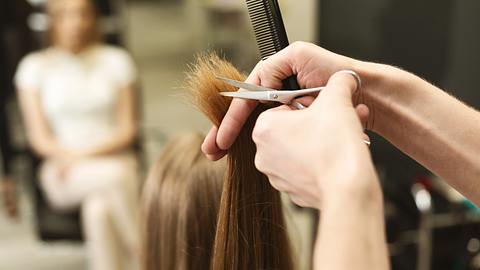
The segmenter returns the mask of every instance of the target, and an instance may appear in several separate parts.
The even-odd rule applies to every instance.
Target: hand
[[[72,152],[64,152],[63,154],[55,159],[57,159],[59,178],[63,181],[65,181],[72,166],[82,158],[82,156],[78,154],[76,154]]]
[[[264,61],[259,62],[245,82],[273,88],[282,88],[282,80],[293,74],[297,75],[297,80],[302,88],[308,88],[322,86],[326,84],[330,76],[337,71],[345,69],[350,69],[355,70],[355,66],[358,61],[330,52],[312,44],[301,42],[297,42]],[[259,102],[248,100],[234,99],[220,127],[213,127],[208,134],[201,148],[210,160],[217,160],[224,156],[235,140],[247,118]]]
[[[9,177],[5,177],[7,178],[0,182],[0,186],[1,196],[3,200],[3,203],[7,213],[10,218],[17,218],[18,216],[17,198],[16,193],[16,187],[15,182]]]
[[[261,114],[258,119],[252,135],[257,147],[257,153],[255,161],[256,167],[267,175],[273,187],[289,194],[294,202],[301,206],[320,208],[325,203],[340,199],[351,199],[358,195],[363,199],[371,199],[372,194],[381,194],[377,179],[368,148],[363,141],[364,135],[361,120],[368,116],[368,108],[363,105],[354,108],[352,101],[352,94],[357,87],[356,80],[349,74],[339,72],[332,76],[327,85],[310,107],[304,110],[292,110],[287,106],[276,107]]]

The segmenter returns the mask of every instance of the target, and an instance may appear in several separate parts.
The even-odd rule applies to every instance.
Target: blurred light
[[[38,6],[42,5],[47,1],[43,0],[27,0],[27,2],[28,2],[33,6]]]
[[[29,27],[32,31],[39,32],[44,32],[48,30],[49,26],[49,19],[47,15],[46,14],[38,13],[33,13],[28,17],[27,22]]]
[[[476,238],[473,238],[469,240],[467,246],[467,250],[472,253],[476,253],[479,252],[480,248],[480,240]]]
[[[412,193],[417,207],[421,212],[425,212],[430,210],[432,206],[430,193],[425,188],[422,184],[418,184],[413,185],[412,189]]]

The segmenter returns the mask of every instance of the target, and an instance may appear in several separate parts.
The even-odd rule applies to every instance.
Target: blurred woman
[[[138,202],[137,164],[135,156],[131,148],[137,133],[137,122],[135,114],[134,87],[136,79],[136,70],[131,57],[123,50],[100,43],[95,7],[90,0],[48,0],[47,5],[50,22],[49,40],[50,47],[31,54],[23,59],[18,69],[15,80],[31,146],[44,160],[39,173],[41,186],[53,208],[66,211],[80,207],[82,212],[83,227],[89,249],[92,269],[123,269],[125,264],[124,258],[134,258],[137,252],[139,239],[137,214]]]
[[[226,162],[211,162],[201,153],[201,145],[204,137],[199,134],[188,134],[176,138],[167,145],[162,155],[152,169],[144,188],[142,212],[142,270],[168,269],[175,270],[209,269],[215,235],[215,231],[222,189],[223,178],[226,168]]]

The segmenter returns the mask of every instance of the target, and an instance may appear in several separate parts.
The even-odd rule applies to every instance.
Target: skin
[[[54,42],[53,46],[63,48],[74,53],[78,53],[88,46],[91,41],[92,37],[91,33],[95,32],[95,13],[90,0],[75,0],[71,1],[61,0],[52,0],[57,2],[49,6],[49,14],[53,21],[52,24],[52,31]]]
[[[283,106],[265,112],[259,117],[252,136],[257,145],[256,167],[265,173],[274,187],[291,195],[292,199],[300,205],[323,209],[315,251],[315,269],[349,269],[353,263],[357,269],[389,269],[384,233],[382,195],[368,149],[362,142],[362,118],[366,127],[382,136],[411,157],[441,177],[475,203],[480,204],[480,186],[477,182],[480,174],[480,142],[480,114],[436,87],[412,74],[390,66],[359,61],[332,53],[312,44],[296,43],[264,61],[260,62],[246,81],[268,87],[279,88],[283,79],[295,73],[301,88],[307,88],[327,85],[327,89],[320,94],[307,110],[295,111]],[[223,156],[234,141],[245,120],[256,105],[254,101],[235,99],[232,104],[220,127],[213,127],[201,147],[209,159],[216,160]],[[334,73],[344,69],[355,70],[362,79],[362,87],[355,92],[351,76]]]
[[[89,149],[75,150],[69,149],[61,145],[50,129],[42,109],[41,101],[38,91],[18,91],[19,100],[27,129],[29,140],[35,152],[44,158],[58,160],[63,166],[60,174],[65,174],[70,166],[82,159],[95,156],[99,156],[113,154],[126,149],[134,142],[137,132],[137,121],[135,115],[135,101],[133,85],[126,87],[119,92],[117,107],[117,131],[113,137],[103,143]],[[74,54],[80,53],[93,43],[91,39],[94,25],[94,11],[89,0],[55,0],[60,1],[52,12],[54,35],[54,42],[53,46],[60,48]]]

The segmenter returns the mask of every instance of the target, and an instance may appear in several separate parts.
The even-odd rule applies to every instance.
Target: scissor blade
[[[247,83],[234,80],[218,76],[216,78],[232,86],[243,89],[251,91],[274,91],[275,89],[268,88]]]
[[[238,98],[245,99],[259,100],[264,101],[270,101],[268,93],[263,91],[256,92],[244,91],[240,91],[238,92],[220,92],[220,95],[228,97]]]

